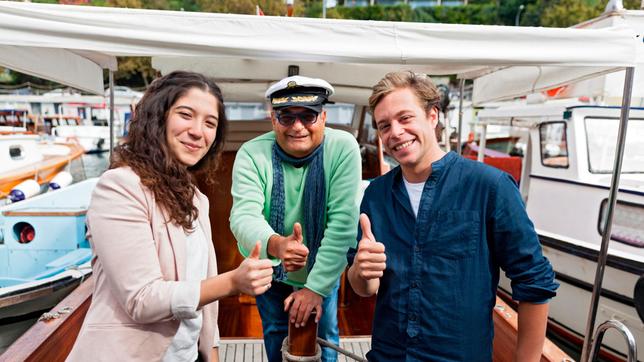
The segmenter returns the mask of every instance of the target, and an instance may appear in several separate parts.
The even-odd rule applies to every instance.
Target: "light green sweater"
[[[326,182],[326,226],[313,269],[308,275],[305,267],[296,272],[288,272],[286,283],[298,287],[305,287],[325,297],[329,295],[346,265],[346,255],[348,248],[355,245],[357,230],[359,206],[358,200],[361,177],[361,160],[358,145],[353,136],[344,131],[326,128],[324,142],[324,167]],[[233,180],[232,187],[233,205],[230,217],[230,227],[237,241],[240,252],[246,257],[257,241],[262,241],[261,258],[272,258],[275,266],[281,261],[267,254],[267,244],[269,237],[276,233],[269,224],[270,216],[270,204],[273,181],[272,160],[272,147],[275,140],[275,132],[269,132],[243,144],[237,153],[233,169]],[[287,236],[291,234],[295,222],[303,222],[303,194],[308,166],[298,169],[283,162],[285,199],[284,231]],[[304,244],[307,245],[307,235],[303,234]]]

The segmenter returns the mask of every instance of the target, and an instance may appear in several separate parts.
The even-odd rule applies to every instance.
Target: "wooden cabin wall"
[[[199,185],[199,189],[209,198],[210,206],[210,211],[209,215],[212,229],[213,242],[217,258],[218,272],[223,273],[235,269],[243,260],[242,255],[238,252],[236,240],[233,235],[229,225],[229,218],[232,205],[231,184],[232,186],[232,169],[236,153],[236,151],[225,151],[221,154],[217,174],[216,183],[212,185],[208,185],[200,180]]]

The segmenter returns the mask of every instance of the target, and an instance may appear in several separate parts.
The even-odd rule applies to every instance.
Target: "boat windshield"
[[[608,118],[586,117],[585,122],[589,160],[589,169],[591,173],[611,173],[614,165],[615,152],[619,123],[619,119]],[[631,118],[628,124],[622,169],[622,173],[644,173],[644,133],[644,119]]]
[[[267,108],[265,103],[259,102],[226,102],[225,108],[228,120],[235,121],[245,121],[270,120],[270,112]],[[327,123],[339,125],[350,126],[352,123],[355,107],[353,104],[338,103],[334,104],[328,104],[324,107],[327,112]]]

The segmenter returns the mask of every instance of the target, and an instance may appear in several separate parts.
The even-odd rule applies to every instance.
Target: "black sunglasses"
[[[275,112],[276,117],[279,123],[285,127],[289,127],[293,125],[298,118],[304,127],[305,126],[312,124],[316,122],[318,117],[318,113],[311,110],[300,112],[295,113],[287,112]]]

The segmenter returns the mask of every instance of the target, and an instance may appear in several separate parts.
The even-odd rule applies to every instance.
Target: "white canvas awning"
[[[370,87],[386,72],[398,69],[411,69],[433,75],[458,74],[473,78],[504,66],[562,66],[584,68],[583,74],[603,72],[633,65],[635,61],[635,47],[631,32],[625,29],[593,30],[367,21],[299,18],[162,11],[133,9],[6,2],[0,2],[0,45],[36,48],[59,48],[83,55],[89,52],[106,56],[160,56],[154,64],[162,68],[186,68],[200,70],[230,82],[249,81],[264,84],[286,75],[288,65],[300,65],[300,74],[325,77],[335,85],[361,90]]]
[[[0,65],[23,73],[65,84],[84,91],[97,94],[103,94],[103,74],[101,66],[85,57],[79,55],[67,50],[45,47],[36,47],[5,45],[0,45]]]
[[[575,68],[544,65],[546,66],[516,66],[504,68],[474,80],[473,103],[478,104],[512,98],[542,91],[576,82],[587,81],[581,83],[577,86],[572,85],[565,91],[565,96],[615,97],[619,99],[622,95],[624,74],[613,74],[600,79],[596,77],[611,72],[615,69],[600,67],[595,68],[589,67]],[[644,97],[644,87],[638,87],[644,80],[644,11],[638,10],[622,10],[608,13],[574,27],[580,29],[600,29],[613,28],[628,29],[636,45],[636,64],[639,70],[635,75],[633,97]],[[588,49],[594,48],[596,44],[589,44]]]

